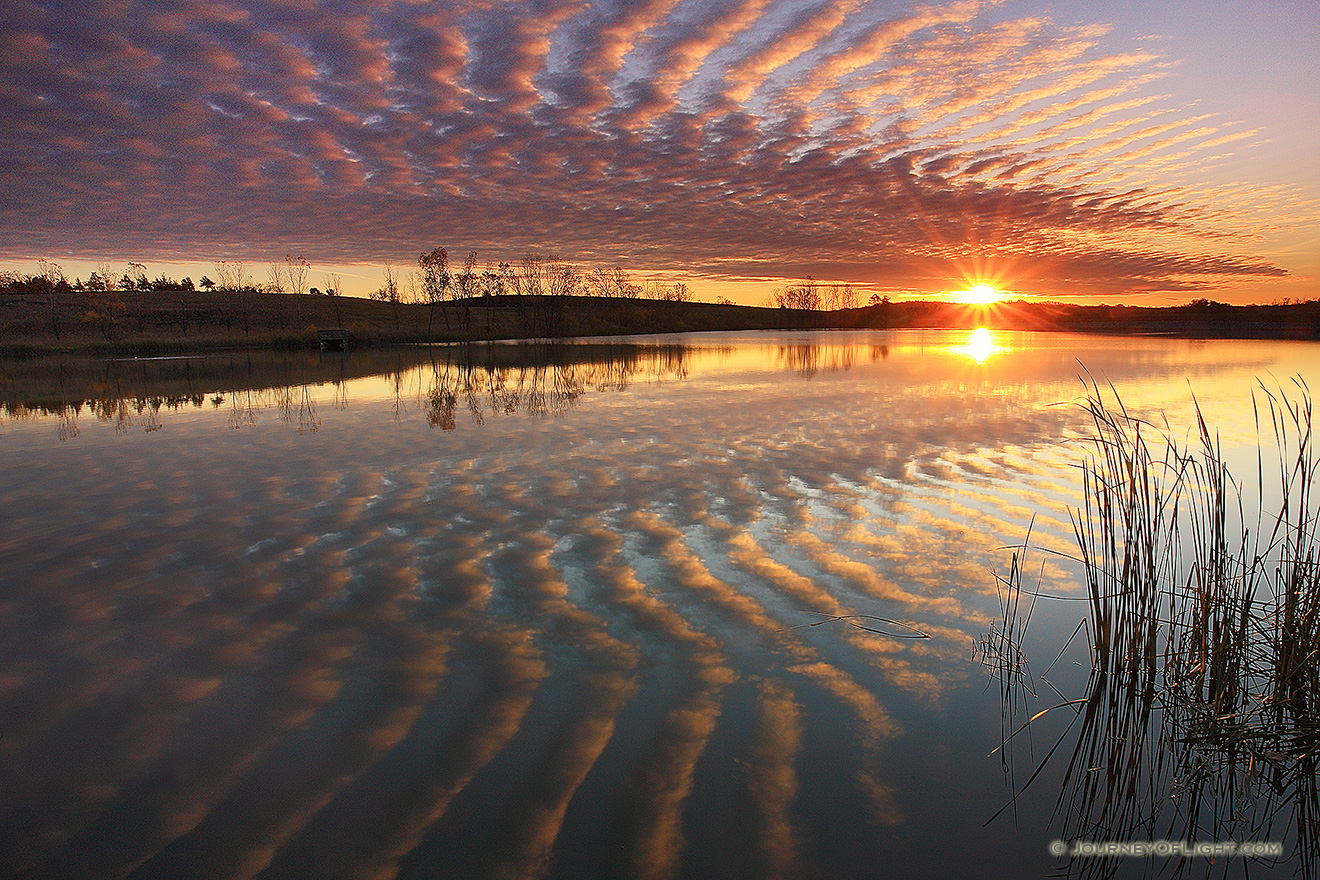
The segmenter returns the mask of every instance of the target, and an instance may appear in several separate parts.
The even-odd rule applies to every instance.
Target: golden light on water
[[[1007,350],[1007,348],[997,343],[991,329],[980,327],[972,331],[963,345],[953,347],[953,351],[969,358],[982,365],[990,356]]]

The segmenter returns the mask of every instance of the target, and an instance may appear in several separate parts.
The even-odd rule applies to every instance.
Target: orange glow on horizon
[[[953,292],[959,303],[978,305],[988,305],[998,302],[1002,297],[1002,292],[991,283],[980,281],[973,284],[965,290]]]

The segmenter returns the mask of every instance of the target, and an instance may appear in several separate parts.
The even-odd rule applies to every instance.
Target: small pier
[[[351,340],[351,334],[349,330],[338,328],[317,330],[317,338],[320,349],[324,351],[347,351]]]

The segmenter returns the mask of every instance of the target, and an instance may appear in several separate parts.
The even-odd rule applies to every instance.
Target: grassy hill
[[[1203,301],[1180,307],[1094,306],[1014,302],[985,307],[942,302],[896,302],[834,312],[625,298],[498,296],[436,305],[382,302],[361,298],[220,291],[132,291],[100,299],[75,290],[48,293],[10,292],[0,294],[0,353],[18,354],[57,351],[160,353],[230,348],[315,347],[317,329],[340,327],[352,331],[355,347],[478,339],[549,338],[703,331],[802,329],[994,328],[1203,337],[1320,339],[1320,302],[1289,305],[1231,306]]]

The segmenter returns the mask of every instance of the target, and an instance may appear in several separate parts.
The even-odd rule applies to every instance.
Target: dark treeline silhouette
[[[493,339],[511,335],[524,338],[554,338],[581,334],[580,322],[571,313],[573,304],[586,297],[617,301],[598,314],[620,327],[629,326],[637,311],[626,304],[636,300],[684,303],[692,300],[688,286],[683,282],[636,281],[622,268],[586,270],[557,256],[526,255],[519,263],[479,261],[478,252],[470,250],[459,267],[443,246],[419,254],[416,269],[402,279],[393,265],[385,267],[385,284],[369,295],[374,300],[390,304],[397,323],[405,303],[426,307],[428,338],[435,332],[438,314],[446,334],[456,333],[463,339]]]
[[[808,279],[782,287],[758,307],[693,301],[686,283],[638,280],[621,268],[585,270],[558,257],[527,256],[517,264],[481,262],[475,250],[459,261],[438,246],[420,255],[415,270],[384,266],[385,283],[367,298],[342,297],[339,277],[328,273],[320,285],[312,284],[310,262],[291,254],[267,267],[267,281],[257,284],[241,261],[216,261],[213,278],[173,280],[161,274],[152,280],[144,264],[132,263],[121,273],[103,263],[86,279],[69,279],[57,264],[43,260],[37,274],[0,273],[0,353],[35,353],[53,348],[160,354],[208,348],[314,347],[318,328],[342,328],[351,332],[354,346],[728,330],[969,328],[1248,338],[1320,339],[1320,301],[1234,306],[1200,298],[1175,308],[1012,301],[987,306],[924,300],[895,301],[873,294],[864,307],[854,285]]]
[[[622,268],[585,270],[558,257],[527,256],[516,265],[505,262],[480,264],[475,251],[452,263],[445,247],[422,253],[414,270],[402,271],[388,263],[384,268],[385,283],[365,299],[340,297],[340,278],[326,274],[323,288],[310,284],[311,265],[304,257],[291,255],[269,265],[265,283],[257,283],[241,261],[216,261],[214,276],[176,281],[163,275],[150,281],[144,264],[132,263],[121,273],[102,262],[87,280],[69,277],[57,263],[43,261],[37,274],[0,273],[0,349],[95,348],[97,344],[152,353],[209,346],[294,347],[313,344],[317,328],[336,327],[351,331],[355,345],[585,336],[728,329],[769,329],[822,325],[818,319],[803,323],[790,310],[767,310],[724,303],[694,303],[686,283],[635,279]]]

